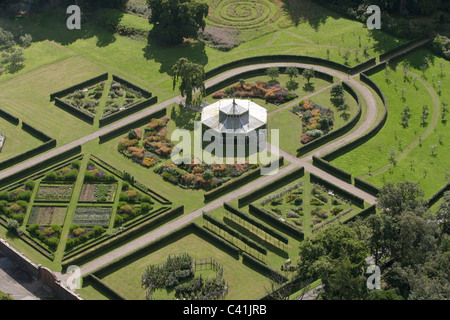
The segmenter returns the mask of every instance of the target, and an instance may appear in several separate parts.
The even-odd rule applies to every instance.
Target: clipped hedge
[[[52,138],[38,129],[35,128],[27,123],[23,121],[22,122],[22,130],[30,134],[34,137],[42,141],[43,142],[47,142],[51,140],[52,140]]]
[[[267,265],[254,258],[250,255],[244,252],[242,253],[243,259],[243,263],[248,265],[256,269],[265,274],[266,277],[276,280],[279,280],[279,283],[284,283],[288,281],[289,279],[283,275],[267,266]]]
[[[396,47],[390,50],[383,52],[379,57],[380,61],[382,61],[386,60],[390,57],[395,55],[399,52],[403,51],[403,50],[420,42],[428,38],[428,36],[424,36],[422,37],[416,38],[410,41]],[[432,39],[429,40],[432,41]]]
[[[256,228],[260,229],[274,238],[280,241],[285,244],[289,244],[289,239],[285,236],[280,234],[271,228],[270,228],[256,220],[252,218],[248,215],[226,203],[224,203],[224,208],[228,211],[256,227]]]
[[[19,123],[19,118],[16,117],[12,115],[8,112],[2,109],[0,109],[0,117],[6,120],[12,124],[14,125],[18,125]]]
[[[222,65],[206,72],[205,77],[209,79],[229,70],[234,69],[238,67],[247,66],[255,64],[283,62],[290,63],[302,63],[307,64],[318,65],[331,68],[350,74],[352,68],[336,62],[325,59],[315,57],[294,55],[266,55],[262,56],[258,56],[240,59]]]
[[[203,213],[203,219],[218,227],[237,239],[238,239],[243,242],[250,247],[263,254],[263,255],[267,255],[267,249],[262,246],[239,232],[218,220],[212,216],[206,213]]]
[[[355,187],[356,187],[367,192],[368,193],[374,196],[377,196],[380,190],[380,189],[372,184],[369,183],[360,178],[356,177],[355,176],[354,183]]]
[[[262,208],[257,207],[251,203],[249,206],[249,212],[254,215],[259,217],[263,220],[266,220],[270,224],[279,229],[284,231],[284,232],[288,233],[296,239],[303,240],[304,234],[302,230],[295,226],[287,222],[282,220],[277,216],[266,210]]]
[[[310,176],[311,182],[315,182],[325,187],[333,190],[337,193],[348,199],[354,203],[356,205],[362,207],[364,206],[364,199],[361,198],[334,184],[310,172]]]
[[[102,81],[106,81],[108,78],[108,73],[105,73],[101,75],[85,81],[76,85],[67,88],[54,93],[50,94],[50,98],[52,102],[55,98],[60,98],[69,94],[77,90],[83,89],[87,87],[91,86]]]
[[[364,218],[372,214],[375,214],[376,212],[376,205],[374,204],[364,209],[354,216],[344,221],[343,223],[348,223],[353,221],[360,217],[363,218]]]
[[[55,147],[56,147],[57,143],[56,139],[51,139],[43,144],[20,154],[9,158],[1,162],[0,163],[0,170],[2,170],[9,167],[29,159],[34,157],[38,155]]]
[[[381,121],[377,124],[368,132],[356,139],[330,152],[321,158],[327,161],[331,161],[335,159],[341,155],[346,153],[358,147],[366,142],[376,135],[383,127],[387,120],[388,112],[387,102],[386,98],[384,94],[381,90],[376,83],[363,73],[360,73],[360,80],[372,88],[380,97],[384,105],[384,112]]]
[[[146,99],[148,99],[152,97],[152,93],[143,88],[131,83],[124,79],[118,76],[114,75],[113,76],[113,81],[115,81],[123,84],[130,88],[135,90],[141,92]]]
[[[94,275],[93,274],[89,274],[83,277],[83,281],[87,281],[92,283],[95,286],[99,287],[101,293],[102,293],[106,296],[107,296],[112,300],[126,300],[126,298],[121,295]]]
[[[386,69],[384,68],[387,68],[387,62],[383,62],[371,68],[364,71],[363,73],[367,76],[369,76],[377,73]]]
[[[272,167],[271,166],[278,162],[278,167],[283,166],[284,162],[284,157],[281,156],[276,160],[265,166],[255,169],[227,182],[220,186],[204,194],[204,201],[207,202],[217,198],[227,193],[232,190],[235,190],[248,183],[256,179],[262,175],[261,172],[262,168]]]
[[[426,202],[427,207],[431,207],[433,205],[442,197],[443,197],[445,192],[450,190],[450,183],[448,183],[438,191],[432,196],[428,199],[427,204]]]
[[[295,169],[292,171],[274,180],[261,187],[254,190],[243,196],[238,199],[238,204],[239,208],[240,208],[273,191],[293,181],[298,178],[302,177],[304,174],[304,167],[300,167]]]
[[[112,248],[140,234],[145,231],[149,231],[149,230],[154,228],[155,226],[184,213],[184,206],[180,206],[173,209],[152,219],[146,221],[142,223],[115,236],[105,239],[105,241],[100,243],[94,247],[90,249],[85,251],[79,255],[63,261],[63,269],[70,265],[81,265],[81,262],[87,261],[100,254],[108,252]]]
[[[154,118],[161,118],[166,115],[167,111],[165,107],[164,109],[155,111],[152,113],[144,117],[138,119],[130,123],[128,123],[120,127],[113,129],[110,131],[100,136],[99,137],[100,144],[104,143],[108,141],[126,133],[131,129],[134,129],[142,125],[146,124]]]
[[[327,161],[322,159],[322,158],[315,156],[313,156],[313,165],[336,177],[347,182],[351,183],[352,179],[352,175],[344,170],[333,165]]]
[[[239,248],[227,241],[219,236],[208,230],[204,227],[202,227],[195,223],[192,223],[192,228],[193,226],[194,231],[211,241],[221,246],[226,250],[234,257],[238,259],[241,251]]]
[[[142,110],[157,103],[158,102],[158,98],[159,97],[155,96],[140,102],[138,102],[132,105],[121,111],[112,114],[100,119],[99,122],[99,126],[101,127],[116,121],[137,112]]]
[[[362,113],[361,102],[359,97],[352,87],[345,82],[343,82],[344,89],[356,100],[358,105],[358,109],[356,115],[347,123],[343,126],[324,135],[304,145],[297,149],[297,155],[298,157],[302,156],[323,145],[347,133],[357,124],[361,117]]]
[[[90,124],[94,124],[94,116],[91,115],[87,113],[82,110],[75,107],[69,104],[57,97],[54,98],[55,102],[55,105],[61,109]]]
[[[24,177],[26,177],[51,165],[58,162],[62,161],[67,158],[77,154],[81,153],[81,146],[77,146],[52,157],[47,159],[43,161],[10,175],[0,180],[0,188],[8,185]],[[51,144],[51,141],[47,142]]]
[[[363,71],[367,69],[376,65],[376,58],[374,57],[351,68],[350,73],[350,74],[354,75]]]

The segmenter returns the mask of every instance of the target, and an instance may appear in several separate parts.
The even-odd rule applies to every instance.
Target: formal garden
[[[287,161],[278,160],[293,171],[275,179],[264,178],[256,190],[247,190],[237,197],[235,191],[247,184],[257,185],[261,166],[245,163],[237,165],[175,164],[169,158],[176,144],[170,140],[175,129],[187,129],[193,135],[193,122],[199,119],[199,112],[176,104],[167,104],[166,108],[151,114],[152,106],[159,100],[164,102],[178,95],[173,66],[184,57],[204,68],[207,82],[234,68],[253,64],[285,61],[326,66],[350,76],[338,79],[307,69],[273,67],[233,79],[205,94],[198,102],[211,103],[223,98],[250,98],[268,110],[268,127],[280,130],[280,149],[299,159],[321,146],[328,151],[312,158],[316,167],[373,195],[386,183],[410,180],[418,182],[427,199],[448,183],[448,63],[444,37],[436,50],[436,44],[376,65],[378,56],[393,49],[409,47],[408,40],[423,41],[418,28],[409,28],[408,39],[388,34],[381,30],[368,30],[361,22],[348,19],[347,14],[360,21],[365,16],[360,9],[340,14],[321,6],[317,1],[289,1],[203,0],[210,6],[204,31],[175,43],[154,36],[170,29],[148,23],[149,10],[142,0],[132,0],[124,10],[100,9],[83,21],[83,29],[68,31],[58,9],[15,19],[0,16],[0,30],[14,30],[14,34],[0,33],[9,43],[0,63],[0,105],[7,113],[20,115],[21,119],[0,120],[7,137],[5,148],[0,154],[1,171],[30,160],[41,153],[95,133],[95,137],[67,157],[40,159],[42,165],[17,172],[1,180],[0,201],[0,234],[34,261],[55,271],[62,271],[71,264],[83,265],[165,225],[179,216],[196,212],[210,202],[213,209],[196,216],[194,220],[135,251],[128,252],[85,277],[81,297],[89,299],[244,299],[265,297],[273,284],[281,285],[297,275],[299,248],[329,226],[348,225],[351,220],[377,212],[374,206],[348,191],[349,186],[334,184]],[[373,93],[377,104],[375,120],[360,137],[334,150],[329,146],[344,134],[354,132],[369,116],[367,92]],[[143,110],[146,117],[123,122],[120,128],[105,128],[99,138],[95,131]],[[444,201],[440,192],[433,201],[432,211],[439,211]],[[10,68],[12,55],[22,56],[19,69]],[[366,91],[356,92],[349,82],[363,84]],[[225,202],[219,197],[232,193],[232,200]],[[28,129],[27,122],[43,129]]]

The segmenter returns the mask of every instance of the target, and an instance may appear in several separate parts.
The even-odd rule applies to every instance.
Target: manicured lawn
[[[280,138],[280,149],[281,149],[297,157],[297,149],[303,145],[300,142],[302,134],[302,119],[289,111],[293,108],[289,108],[270,114],[268,118],[268,125],[269,129],[278,129]],[[313,102],[329,109],[333,111],[335,120],[334,129],[341,127],[347,123],[340,115],[340,114],[330,101],[330,94],[331,88],[310,98]],[[358,106],[356,101],[345,91],[345,99],[350,108],[349,112],[350,114],[350,119],[356,114]]]
[[[446,71],[450,68],[450,62],[434,56],[428,50],[421,50],[405,59],[413,65],[409,76],[409,82],[405,82],[403,78],[402,63],[398,65],[396,70],[391,71],[386,82],[386,75],[384,71],[378,73],[372,77],[386,95],[388,103],[388,118],[384,127],[375,137],[356,149],[336,159],[332,163],[378,186],[382,186],[385,182],[401,181],[406,179],[418,182],[425,191],[426,198],[430,196],[444,185],[447,180],[449,151],[446,141],[450,138],[450,132],[447,128],[448,124],[441,122],[442,110],[442,103],[450,103],[450,93],[446,90],[450,85],[450,79],[446,73],[442,76],[440,70],[441,63]],[[402,111],[405,105],[411,109],[411,116],[408,127],[403,127],[401,123]],[[429,114],[426,126],[422,126],[420,118],[424,104],[429,107]],[[423,79],[420,66],[424,64],[424,56],[430,57],[431,63]],[[396,165],[392,166],[389,159],[392,148],[395,148],[397,161]],[[402,99],[401,91],[405,87],[405,100]],[[438,80],[441,84],[441,95],[438,91]],[[434,157],[431,151],[432,146],[436,146]],[[417,74],[418,78],[414,87],[414,79]]]
[[[105,283],[124,296],[128,299],[133,299],[140,300],[145,299],[145,291],[141,286],[141,276],[144,270],[148,265],[161,263],[166,260],[168,255],[173,255],[185,253],[189,253],[194,259],[202,259],[211,257],[224,266],[223,278],[228,282],[229,286],[228,294],[225,299],[239,300],[256,299],[265,294],[265,286],[269,289],[269,282],[264,276],[244,265],[242,263],[203,239],[192,233],[191,233],[172,241],[156,251],[151,251],[130,262],[114,272],[102,278]],[[165,290],[160,290],[153,295],[157,299],[173,299],[173,292],[168,294]]]
[[[0,117],[0,134],[5,135],[6,139],[3,147],[0,152],[0,161],[5,160],[43,144],[43,142],[37,139],[23,130],[21,128],[21,124],[16,126],[7,121]],[[3,108],[3,106],[0,107]]]

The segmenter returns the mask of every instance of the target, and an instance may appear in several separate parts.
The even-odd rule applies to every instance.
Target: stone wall
[[[11,260],[15,265],[36,280],[40,280],[53,290],[54,295],[58,297],[63,300],[83,300],[79,296],[64,286],[64,285],[58,278],[50,269],[37,265],[32,262],[21,253],[15,249],[3,239],[0,238],[0,253],[4,256]]]

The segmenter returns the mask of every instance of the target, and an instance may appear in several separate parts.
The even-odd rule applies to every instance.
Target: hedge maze
[[[257,1],[253,0],[212,0],[210,6],[214,8],[207,18],[211,23],[213,25],[221,27],[231,27],[239,29],[248,29],[261,28],[271,24],[280,18],[282,15],[281,9],[275,5],[272,1],[266,0]]]

